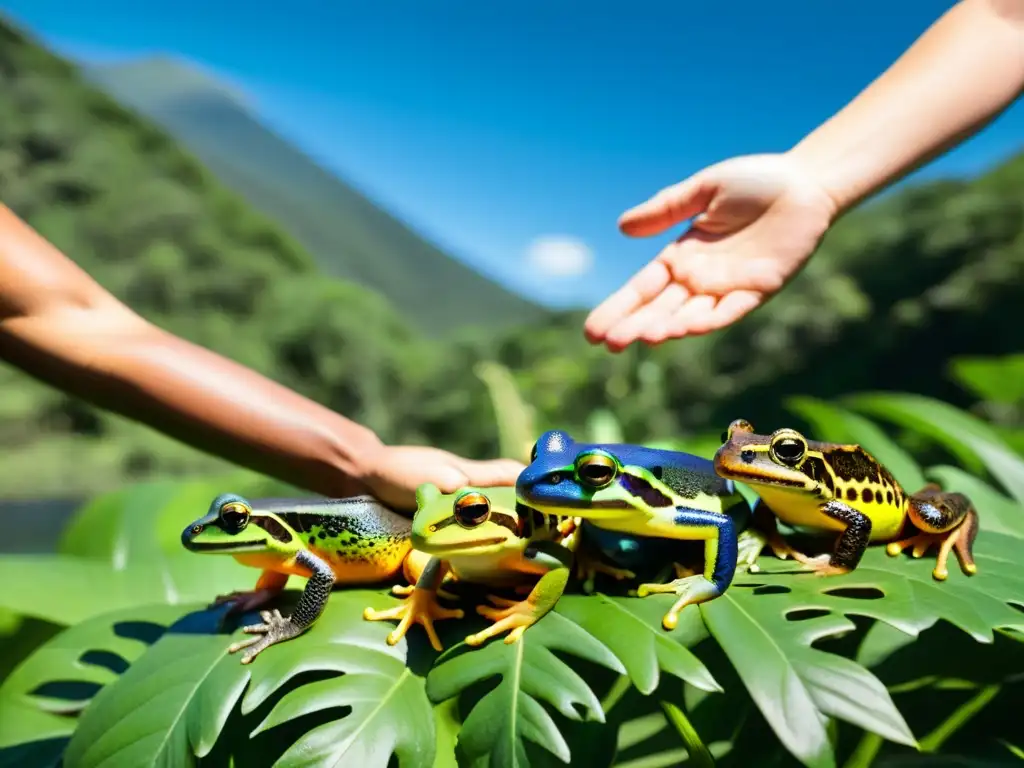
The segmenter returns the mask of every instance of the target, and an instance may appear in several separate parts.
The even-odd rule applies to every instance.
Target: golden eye
[[[490,517],[490,504],[489,499],[486,495],[475,492],[469,492],[457,498],[453,506],[453,512],[457,523],[464,528],[471,528],[479,526]]]
[[[246,505],[240,502],[228,502],[222,506],[219,513],[220,519],[225,529],[233,531],[239,531],[249,523],[250,511]]]
[[[604,454],[597,453],[584,455],[577,461],[576,472],[578,479],[583,483],[593,488],[603,488],[612,482],[617,473],[617,464],[614,458]]]
[[[803,459],[806,449],[806,447],[803,441],[794,437],[788,436],[775,440],[771,445],[771,452],[774,458],[780,463],[788,465],[796,465]]]
[[[204,527],[200,524],[197,524],[192,527],[191,531],[193,535],[197,535],[201,533]]]

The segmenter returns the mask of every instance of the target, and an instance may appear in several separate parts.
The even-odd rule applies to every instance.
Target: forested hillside
[[[997,355],[1024,350],[1024,154],[971,182],[943,182],[905,191],[854,212],[836,226],[805,272],[785,292],[746,320],[717,335],[614,355],[584,342],[581,312],[544,316],[528,328],[496,333],[489,327],[470,329],[449,342],[431,341],[407,326],[386,299],[362,288],[323,278],[301,246],[220,183],[167,135],[90,87],[74,69],[0,25],[0,186],[5,201],[140,313],[171,330],[241,361],[375,429],[387,441],[427,442],[474,456],[494,454],[498,443],[494,415],[482,384],[471,372],[478,361],[493,358],[511,369],[525,397],[538,409],[538,428],[556,425],[579,431],[595,408],[613,409],[631,440],[720,432],[732,418],[743,417],[768,430],[780,426],[782,398],[800,394],[827,396],[863,389],[913,390],[969,407],[979,400],[1008,425],[1021,421],[1020,397],[998,383],[1019,368],[983,369],[985,364],[959,366],[960,380],[974,382],[967,391],[949,376],[950,360],[959,356]],[[12,371],[0,368],[0,429],[6,453],[0,465],[0,496],[58,496],[113,488],[130,478],[209,471],[216,463],[195,451],[74,402]],[[458,306],[464,297],[454,289],[436,301]]]
[[[403,318],[428,332],[444,332],[473,322],[496,329],[530,319],[543,312],[542,308],[477,273],[430,243],[262,124],[241,100],[204,75],[172,59],[157,57],[122,64],[91,67],[84,73],[121,102],[157,122],[197,155],[219,178],[291,233],[329,274],[374,288],[388,299]],[[460,296],[459,302],[437,300],[443,295]]]

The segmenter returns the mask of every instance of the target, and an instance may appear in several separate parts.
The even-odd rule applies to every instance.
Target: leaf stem
[[[630,678],[626,675],[621,675],[611,687],[601,704],[602,709],[606,716],[611,710],[622,698],[631,686]]]
[[[873,762],[883,743],[884,739],[879,735],[869,731],[865,731],[862,736],[857,746],[842,768],[869,768]]]
[[[920,751],[926,753],[932,753],[938,750],[944,742],[986,706],[1000,692],[1000,685],[989,685],[981,689],[977,694],[962,705],[956,710],[942,723],[920,741]]]
[[[714,758],[682,710],[671,702],[663,700],[659,702],[669,722],[679,734],[688,753],[690,762],[699,768],[714,768],[715,764]]]

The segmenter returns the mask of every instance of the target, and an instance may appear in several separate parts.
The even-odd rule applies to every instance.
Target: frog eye
[[[608,485],[616,476],[618,467],[616,462],[612,457],[602,454],[590,454],[582,457],[577,461],[576,472],[577,476],[581,482],[593,488],[602,488]]]
[[[475,492],[469,492],[457,498],[454,503],[453,512],[457,523],[464,528],[471,528],[479,526],[490,517],[490,501],[486,495]]]
[[[727,432],[723,432],[720,436],[720,440],[723,444],[724,443],[728,442],[729,437],[729,433]]]
[[[531,450],[530,459],[531,463],[537,460],[538,453],[538,448],[539,442],[535,442]]]
[[[778,439],[773,442],[771,446],[771,452],[773,457],[780,463],[788,465],[794,465],[798,463],[803,459],[806,449],[805,443],[801,440],[791,436],[787,436]]]
[[[219,516],[224,528],[229,531],[239,531],[245,528],[249,521],[250,511],[246,505],[240,502],[235,501],[224,504],[220,509]]]

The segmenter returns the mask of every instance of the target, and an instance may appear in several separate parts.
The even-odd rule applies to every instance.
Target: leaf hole
[[[788,611],[784,614],[787,620],[793,622],[798,622],[810,620],[830,615],[831,612],[827,610],[814,608],[815,609],[795,609]]]
[[[109,670],[119,675],[124,673],[130,666],[128,662],[121,656],[112,652],[104,651],[91,650],[84,653],[79,659],[81,663],[101,667]]]
[[[781,585],[762,585],[754,588],[753,590],[753,594],[758,595],[783,594],[787,594],[791,592],[791,588]]]
[[[876,587],[838,587],[836,588],[821,590],[832,597],[841,597],[864,600],[873,600],[885,598],[885,593],[880,589]]]
[[[45,703],[40,703],[41,708],[51,712],[64,712],[71,713],[80,711],[84,704],[93,698],[103,686],[97,683],[82,681],[62,680],[43,683],[30,692],[29,695],[52,701]],[[67,704],[59,704],[53,700],[58,700]]]
[[[166,627],[152,622],[132,621],[118,622],[114,624],[113,629],[114,634],[119,637],[136,640],[151,645],[157,641],[166,631]]]

